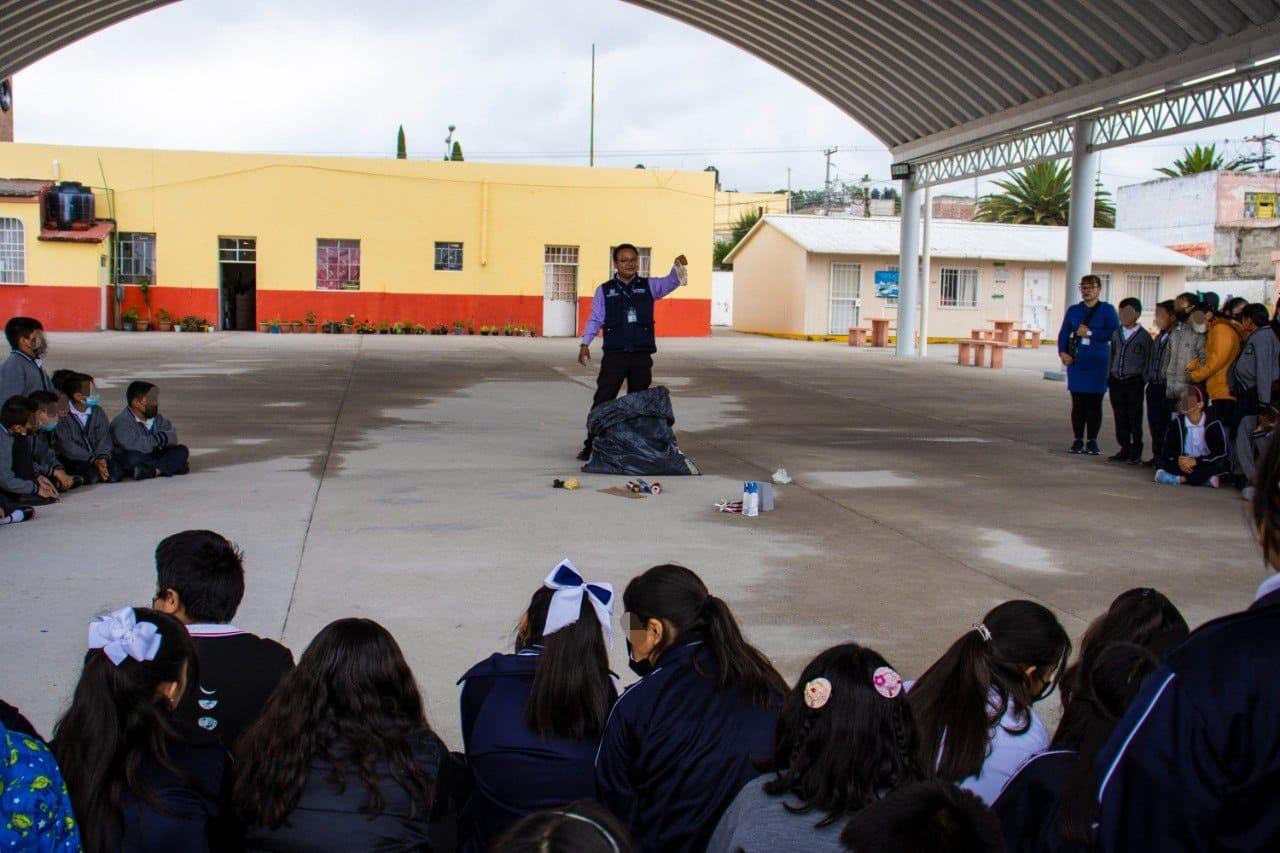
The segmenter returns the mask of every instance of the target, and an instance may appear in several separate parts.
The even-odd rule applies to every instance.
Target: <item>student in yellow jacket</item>
[[[1235,398],[1231,391],[1228,374],[1241,350],[1240,328],[1236,322],[1216,313],[1209,321],[1204,360],[1194,359],[1187,364],[1187,375],[1191,381],[1205,384],[1210,403],[1209,410],[1214,418],[1220,420],[1230,429],[1235,425]]]

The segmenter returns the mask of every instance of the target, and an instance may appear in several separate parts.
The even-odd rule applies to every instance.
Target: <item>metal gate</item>
[[[860,311],[862,304],[860,296],[861,280],[861,264],[843,263],[831,263],[830,268],[829,301],[829,334],[848,334],[848,329],[858,326]]]
[[[577,335],[578,265],[578,246],[546,246],[544,252],[544,292],[543,335],[549,337],[573,337]]]

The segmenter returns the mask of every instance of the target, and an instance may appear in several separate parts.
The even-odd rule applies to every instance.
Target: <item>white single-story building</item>
[[[845,335],[851,326],[866,326],[869,317],[896,317],[900,223],[897,217],[846,218],[769,214],[760,220],[727,257],[734,271],[733,327],[741,331],[805,335]],[[921,293],[927,307],[927,333],[930,340],[968,339],[973,329],[988,326],[991,319],[1015,319],[1054,335],[1061,321],[1066,284],[1067,228],[934,220],[931,227],[930,276]],[[1104,298],[1113,303],[1131,294],[1143,301],[1143,321],[1150,326],[1155,304],[1185,290],[1186,270],[1203,265],[1200,261],[1113,229],[1093,230],[1093,271],[1104,280]],[[1079,298],[1072,288],[1072,303]]]

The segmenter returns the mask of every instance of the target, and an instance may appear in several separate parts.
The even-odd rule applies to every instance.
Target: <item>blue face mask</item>
[[[56,430],[58,422],[56,418],[53,420],[40,426],[40,431],[45,432],[52,432]]]
[[[87,408],[93,408],[100,405],[100,395],[94,394],[86,397],[84,402]]]

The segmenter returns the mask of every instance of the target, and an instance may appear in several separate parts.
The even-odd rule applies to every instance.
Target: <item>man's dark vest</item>
[[[648,278],[638,276],[625,285],[615,277],[602,285],[605,304],[604,339],[603,352],[656,353],[654,326],[654,300]],[[630,309],[635,311],[636,322],[627,322]]]

